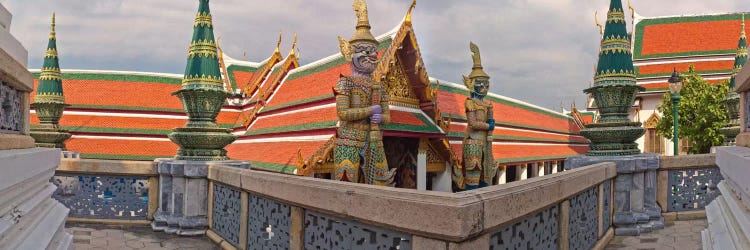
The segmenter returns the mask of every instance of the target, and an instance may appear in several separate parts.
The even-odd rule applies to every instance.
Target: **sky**
[[[585,107],[586,96],[581,92],[593,82],[593,69],[599,49],[600,36],[594,24],[594,12],[598,11],[598,19],[603,23],[610,0],[419,0],[411,18],[429,76],[460,84],[462,75],[469,75],[472,63],[468,44],[471,40],[479,46],[485,71],[491,76],[491,92],[559,111],[563,106],[569,108],[574,101],[579,108]],[[13,15],[11,32],[29,51],[29,68],[40,68],[46,46],[51,12],[57,12],[57,43],[62,69],[124,70],[183,74],[198,0],[0,0]],[[286,53],[291,46],[293,33],[297,32],[302,65],[338,53],[337,35],[347,38],[353,34],[356,18],[348,0],[212,0],[211,5],[215,32],[225,53],[234,58],[258,62],[268,58],[274,50],[279,31],[283,32],[282,53]],[[750,0],[631,0],[637,14],[647,17],[750,11]],[[369,0],[368,8],[373,35],[377,36],[391,30],[399,24],[412,0]]]

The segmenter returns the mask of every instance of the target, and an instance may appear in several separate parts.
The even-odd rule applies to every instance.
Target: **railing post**
[[[603,184],[608,182],[608,180],[603,181],[605,182],[599,184],[598,187],[598,194],[597,199],[598,197],[597,214],[598,219],[597,228],[597,237],[600,238],[603,236],[604,232],[604,222],[603,218],[604,212],[604,195],[610,195],[604,193],[604,188]]]
[[[249,208],[248,193],[244,191],[241,191],[240,196],[240,221],[239,244],[239,249],[247,249],[248,239],[248,222],[249,210],[252,208]]]
[[[569,232],[570,210],[570,201],[567,199],[560,204],[559,222],[558,223],[559,227],[558,236],[559,234],[558,249],[561,250],[569,250],[569,243],[570,237]]]
[[[304,224],[305,216],[305,212],[304,208],[295,206],[291,206],[291,210],[290,238],[290,250],[304,250],[305,243],[304,245],[305,231]]]
[[[154,215],[158,208],[159,196],[158,198],[159,192],[159,176],[152,176],[148,178],[148,206],[147,204],[148,209],[147,220],[153,220]]]

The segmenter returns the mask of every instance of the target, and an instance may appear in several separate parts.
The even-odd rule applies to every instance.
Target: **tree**
[[[701,153],[709,153],[712,146],[721,145],[724,136],[718,132],[727,122],[727,113],[724,101],[727,97],[728,87],[728,83],[714,84],[710,84],[698,74],[695,71],[691,64],[687,72],[681,75],[683,78],[683,86],[680,95],[678,129],[679,135],[681,140],[686,140],[692,144],[688,152],[692,154]],[[673,105],[670,97],[670,93],[665,93],[658,110],[663,116],[656,126],[657,133],[668,139],[672,139],[673,135]]]

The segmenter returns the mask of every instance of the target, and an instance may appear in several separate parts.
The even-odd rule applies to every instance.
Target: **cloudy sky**
[[[472,40],[481,48],[485,70],[492,76],[490,91],[559,111],[562,102],[567,108],[574,100],[580,108],[584,106],[585,96],[580,92],[592,82],[593,68],[598,51],[599,35],[592,14],[598,9],[600,21],[605,19],[609,0],[419,0],[413,15],[413,21],[425,64],[430,76],[460,84],[461,75],[469,73],[471,65],[468,41]],[[198,0],[0,0],[14,15],[10,31],[29,49],[29,68],[41,68],[52,11],[57,12],[57,32],[61,66],[65,69],[95,69],[183,73]],[[336,36],[349,37],[353,33],[356,20],[349,0],[212,0],[211,5],[216,35],[221,37],[222,49],[233,58],[260,61],[272,54],[279,30],[285,33],[281,51],[289,51],[293,33],[297,31],[302,64],[308,63],[338,52]],[[746,0],[632,0],[637,13],[647,17],[657,16],[750,11],[750,3]],[[368,4],[373,32],[376,36],[392,29],[402,20],[411,0],[370,0]]]

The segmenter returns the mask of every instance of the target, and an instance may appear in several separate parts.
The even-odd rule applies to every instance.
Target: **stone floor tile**
[[[93,246],[98,246],[103,247],[107,246],[107,240],[102,238],[95,238],[97,239],[92,239],[90,243]]]
[[[145,247],[145,244],[142,242],[134,240],[129,240],[131,241],[127,241],[126,244],[127,246],[132,248],[139,249]]]
[[[107,235],[107,233],[102,231],[92,231],[91,233],[91,237],[93,238],[97,238],[106,237]]]

